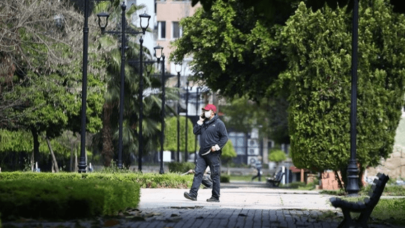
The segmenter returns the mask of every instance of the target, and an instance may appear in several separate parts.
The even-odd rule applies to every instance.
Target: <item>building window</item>
[[[161,39],[166,39],[166,22],[164,21],[159,21],[158,24],[158,38]]]
[[[182,35],[182,30],[179,24],[179,22],[172,22],[172,29],[173,27],[172,31],[173,33],[172,35],[173,39],[176,39],[181,37]]]
[[[246,141],[244,133],[229,132],[229,134],[228,135],[230,140],[231,140],[235,150],[238,156],[239,155],[246,155]]]

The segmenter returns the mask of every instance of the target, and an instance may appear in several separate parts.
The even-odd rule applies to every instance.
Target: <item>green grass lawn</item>
[[[404,218],[405,210],[405,198],[398,198],[394,199],[380,199],[378,203],[374,209],[371,215],[371,219],[370,223],[386,223],[398,225],[405,225],[405,216]],[[347,201],[353,202],[364,201],[365,195],[360,197],[343,197],[341,198]],[[352,218],[357,218],[361,213],[351,213]],[[333,216],[331,213],[329,216]]]
[[[405,198],[398,198],[394,199],[380,199],[378,203],[374,209],[371,215],[372,219],[370,223],[374,222],[379,223],[388,223],[398,225],[405,225],[405,216],[404,218],[405,210]],[[345,192],[341,190],[329,191],[322,191],[321,193],[333,195],[340,195],[344,200],[352,202],[363,201],[364,198],[368,197],[368,193],[370,190],[371,186],[367,186],[359,192],[360,196],[358,197],[346,197]],[[403,186],[387,185],[384,189],[383,196],[405,196],[405,189]],[[352,217],[354,218],[358,217],[359,213],[351,213]]]

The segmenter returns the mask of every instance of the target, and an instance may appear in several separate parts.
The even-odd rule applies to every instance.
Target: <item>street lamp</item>
[[[122,149],[123,145],[122,140],[123,120],[124,94],[125,68],[125,51],[126,39],[125,34],[131,34],[133,35],[144,34],[149,25],[150,16],[144,13],[144,14],[139,15],[140,19],[140,23],[141,31],[126,31],[126,20],[125,15],[126,9],[125,0],[121,5],[121,31],[105,31],[108,24],[109,14],[104,12],[97,14],[98,18],[98,23],[101,30],[102,34],[106,33],[111,34],[121,35],[121,59],[120,96],[119,119],[119,139],[118,162],[118,167],[122,170]],[[142,69],[143,47],[142,45],[143,41],[142,37],[140,37],[140,94],[142,95],[142,75],[143,71]],[[142,116],[142,96],[140,96],[140,106],[141,104],[140,112]],[[140,133],[142,128],[142,123],[140,120]],[[139,152],[141,160],[141,157],[142,152],[140,148]],[[147,19],[147,23],[142,22],[143,19]],[[142,168],[140,163],[140,165],[140,171]]]
[[[179,99],[177,105],[177,162],[180,162],[180,103],[180,74],[182,69],[182,65],[181,63],[177,63],[175,66],[175,68],[177,72],[177,77],[178,95]]]
[[[64,25],[64,16],[62,14],[58,14],[54,16],[55,25],[59,28],[62,28]]]
[[[357,107],[357,83],[358,51],[358,0],[354,0],[353,14],[352,39],[352,69],[351,92],[351,101],[350,124],[350,157],[348,166],[347,171],[347,186],[346,190],[350,196],[357,196],[359,191],[358,181],[359,179],[358,175],[359,171],[357,167],[356,156],[356,141]]]
[[[157,58],[158,65],[161,59],[162,59],[161,63],[162,75],[161,82],[162,80],[162,99],[161,118],[161,131],[160,142],[161,146],[160,161],[160,169],[159,174],[164,174],[163,160],[164,142],[164,133],[165,119],[164,121],[165,113],[165,64],[164,66],[165,61],[165,57],[163,53],[162,54],[163,48],[164,47],[158,46],[154,48],[155,52],[154,56]]]
[[[88,48],[88,36],[89,30],[88,26],[89,8],[89,0],[85,0],[84,5],[84,21],[85,19],[83,30],[83,51],[82,74],[82,96],[81,119],[81,145],[80,160],[78,164],[78,173],[86,173],[86,166],[87,168],[86,159],[85,143],[86,139],[85,137],[86,133],[86,112],[87,90],[87,82]]]
[[[187,79],[186,90],[186,111],[185,134],[185,162],[189,161],[188,160],[188,103],[189,87],[189,82]]]

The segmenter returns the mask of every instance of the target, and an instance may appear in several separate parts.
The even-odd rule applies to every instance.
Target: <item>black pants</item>
[[[212,152],[207,155],[198,157],[192,186],[190,192],[190,194],[196,197],[197,197],[199,188],[202,182],[203,176],[205,171],[208,165],[210,168],[211,174],[211,178],[213,183],[212,190],[212,197],[219,199],[220,195],[220,168],[221,160],[220,162],[221,151],[215,151],[217,152]]]
[[[257,175],[252,177],[252,182],[257,176],[258,178],[258,180],[261,181],[261,168],[258,168],[257,171],[258,171]]]

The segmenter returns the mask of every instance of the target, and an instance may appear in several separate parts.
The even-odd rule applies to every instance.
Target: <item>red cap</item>
[[[211,104],[207,104],[204,108],[201,108],[206,111],[211,110],[215,113],[216,113],[216,109],[215,105]]]

